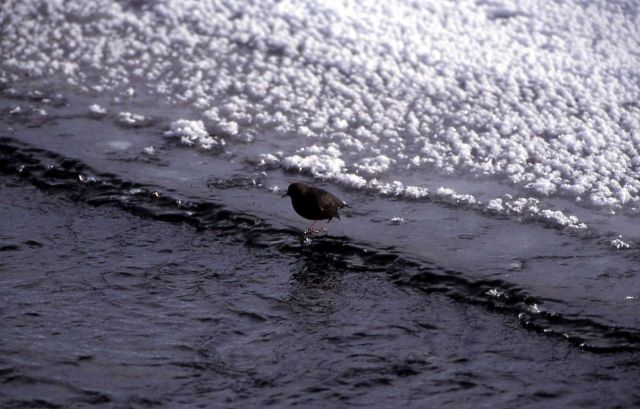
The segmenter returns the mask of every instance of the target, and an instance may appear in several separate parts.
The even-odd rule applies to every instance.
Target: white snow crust
[[[163,134],[169,137],[176,137],[180,138],[181,143],[189,146],[196,145],[204,149],[210,149],[214,146],[224,146],[225,144],[223,139],[209,135],[202,121],[198,120],[189,120],[181,119],[170,123],[170,129]]]
[[[99,115],[103,115],[107,114],[108,111],[103,107],[97,104],[93,104],[89,106],[89,112],[93,114]]]
[[[129,112],[120,112],[117,118],[118,122],[125,125],[135,126],[141,124],[148,119],[142,115]]]
[[[634,1],[578,0],[557,2],[464,0],[452,2],[433,2],[356,0],[350,1],[227,1],[169,0],[128,5],[113,1],[5,0],[0,15],[4,25],[0,43],[0,79],[13,84],[25,77],[62,81],[85,93],[110,93],[115,98],[136,97],[142,90],[161,97],[166,103],[193,108],[198,120],[175,119],[167,133],[186,144],[208,149],[225,142],[211,133],[251,143],[263,135],[290,142],[265,153],[265,162],[278,160],[283,168],[386,195],[419,199],[429,197],[430,186],[409,186],[395,175],[405,169],[496,178],[530,196],[572,198],[586,206],[614,210],[640,208],[640,3]],[[540,209],[536,198],[494,199],[482,204],[472,195],[459,194],[446,187],[435,190],[437,199],[484,206],[488,211],[529,214],[565,226],[582,227],[578,220],[558,210]],[[137,116],[123,111],[118,120],[125,123],[139,123]]]

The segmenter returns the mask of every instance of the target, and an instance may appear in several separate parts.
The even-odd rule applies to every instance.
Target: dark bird
[[[323,230],[313,230],[313,227],[317,221],[328,219],[328,223],[334,218],[340,219],[339,210],[344,207],[351,207],[346,203],[334,195],[320,188],[313,187],[302,183],[290,183],[286,194],[281,197],[291,196],[292,206],[297,213],[304,218],[315,221],[306,229],[305,234],[312,234]]]

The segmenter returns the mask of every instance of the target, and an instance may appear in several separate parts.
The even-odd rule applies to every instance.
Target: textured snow
[[[89,95],[111,95],[116,102],[146,94],[159,97],[168,104],[192,109],[197,120],[174,118],[167,135],[180,138],[182,143],[207,149],[226,143],[253,143],[267,137],[283,143],[264,153],[272,165],[385,195],[422,199],[435,189],[437,199],[477,206],[496,212],[526,215],[563,226],[583,228],[578,219],[559,210],[545,209],[533,198],[497,198],[481,203],[475,196],[424,183],[417,187],[402,179],[402,170],[494,178],[508,184],[526,196],[571,198],[581,205],[615,211],[640,207],[640,3],[633,1],[500,2],[463,0],[454,2],[302,1],[207,2],[192,0],[169,0],[124,6],[111,0],[66,2],[43,0],[5,0],[0,12],[4,32],[0,39],[0,77],[10,85],[26,77],[63,83]],[[134,125],[145,119],[122,111],[117,120]]]
[[[476,204],[477,202],[476,198],[472,195],[468,194],[459,194],[454,190],[450,188],[439,187],[436,192],[436,196],[440,199],[450,201],[455,203],[468,204],[466,205]]]
[[[119,123],[132,126],[139,125],[148,119],[142,115],[129,112],[119,112],[117,119]]]
[[[315,176],[325,178],[334,178],[343,173],[345,166],[345,162],[340,158],[341,154],[337,144],[331,143],[325,147],[317,145],[302,148],[298,150],[298,154],[285,157],[282,162],[285,169],[294,170],[301,172],[305,171]]]
[[[89,111],[93,114],[102,115],[107,114],[107,110],[99,105],[97,104],[93,104],[89,106]]]
[[[224,146],[225,144],[224,140],[219,138],[210,136],[205,127],[204,123],[199,120],[191,120],[181,119],[171,123],[169,130],[165,131],[165,136],[172,137],[176,137],[180,138],[181,143],[189,146],[196,145],[204,149],[210,149],[214,146]]]
[[[501,212],[504,211],[504,207],[501,198],[497,198],[490,200],[487,205],[487,209],[490,210],[497,212]]]
[[[259,155],[259,165],[273,165],[278,164],[280,163],[280,159],[275,155],[270,153],[267,153]]]
[[[586,229],[587,226],[579,221],[577,217],[572,215],[567,216],[561,210],[555,210],[545,209],[538,212],[543,218],[556,224],[560,226],[567,227],[571,227],[579,229]]]
[[[617,249],[629,249],[631,246],[627,242],[623,241],[621,237],[620,237],[610,241],[611,246],[612,246]]]
[[[405,220],[403,217],[395,216],[396,217],[392,217],[389,221],[389,223],[393,225],[397,225],[406,224]]]
[[[531,220],[538,220],[562,228],[568,228],[581,230],[587,229],[587,225],[579,220],[575,215],[566,215],[562,210],[545,209],[541,209],[540,200],[532,197],[526,197],[513,198],[508,195],[504,198],[498,198],[490,200],[486,205],[486,209],[499,214],[523,216]]]
[[[377,192],[385,196],[390,196],[401,197],[409,199],[421,199],[429,197],[429,191],[427,188],[416,186],[406,186],[400,181],[395,181],[386,183],[378,181],[376,178],[366,182],[365,187],[371,191]]]

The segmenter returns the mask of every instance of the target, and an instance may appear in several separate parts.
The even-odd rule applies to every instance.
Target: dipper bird
[[[313,227],[317,221],[327,219],[329,223],[333,218],[340,219],[339,210],[344,207],[351,207],[346,203],[334,195],[322,189],[311,186],[301,183],[290,183],[286,194],[281,197],[291,196],[292,206],[297,213],[304,218],[315,221],[305,230],[305,234],[311,234],[326,230],[326,228],[319,230],[313,230]]]

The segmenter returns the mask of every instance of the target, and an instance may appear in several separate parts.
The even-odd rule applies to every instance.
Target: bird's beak
[[[282,194],[282,198],[283,198],[288,196],[288,192],[283,195]]]

